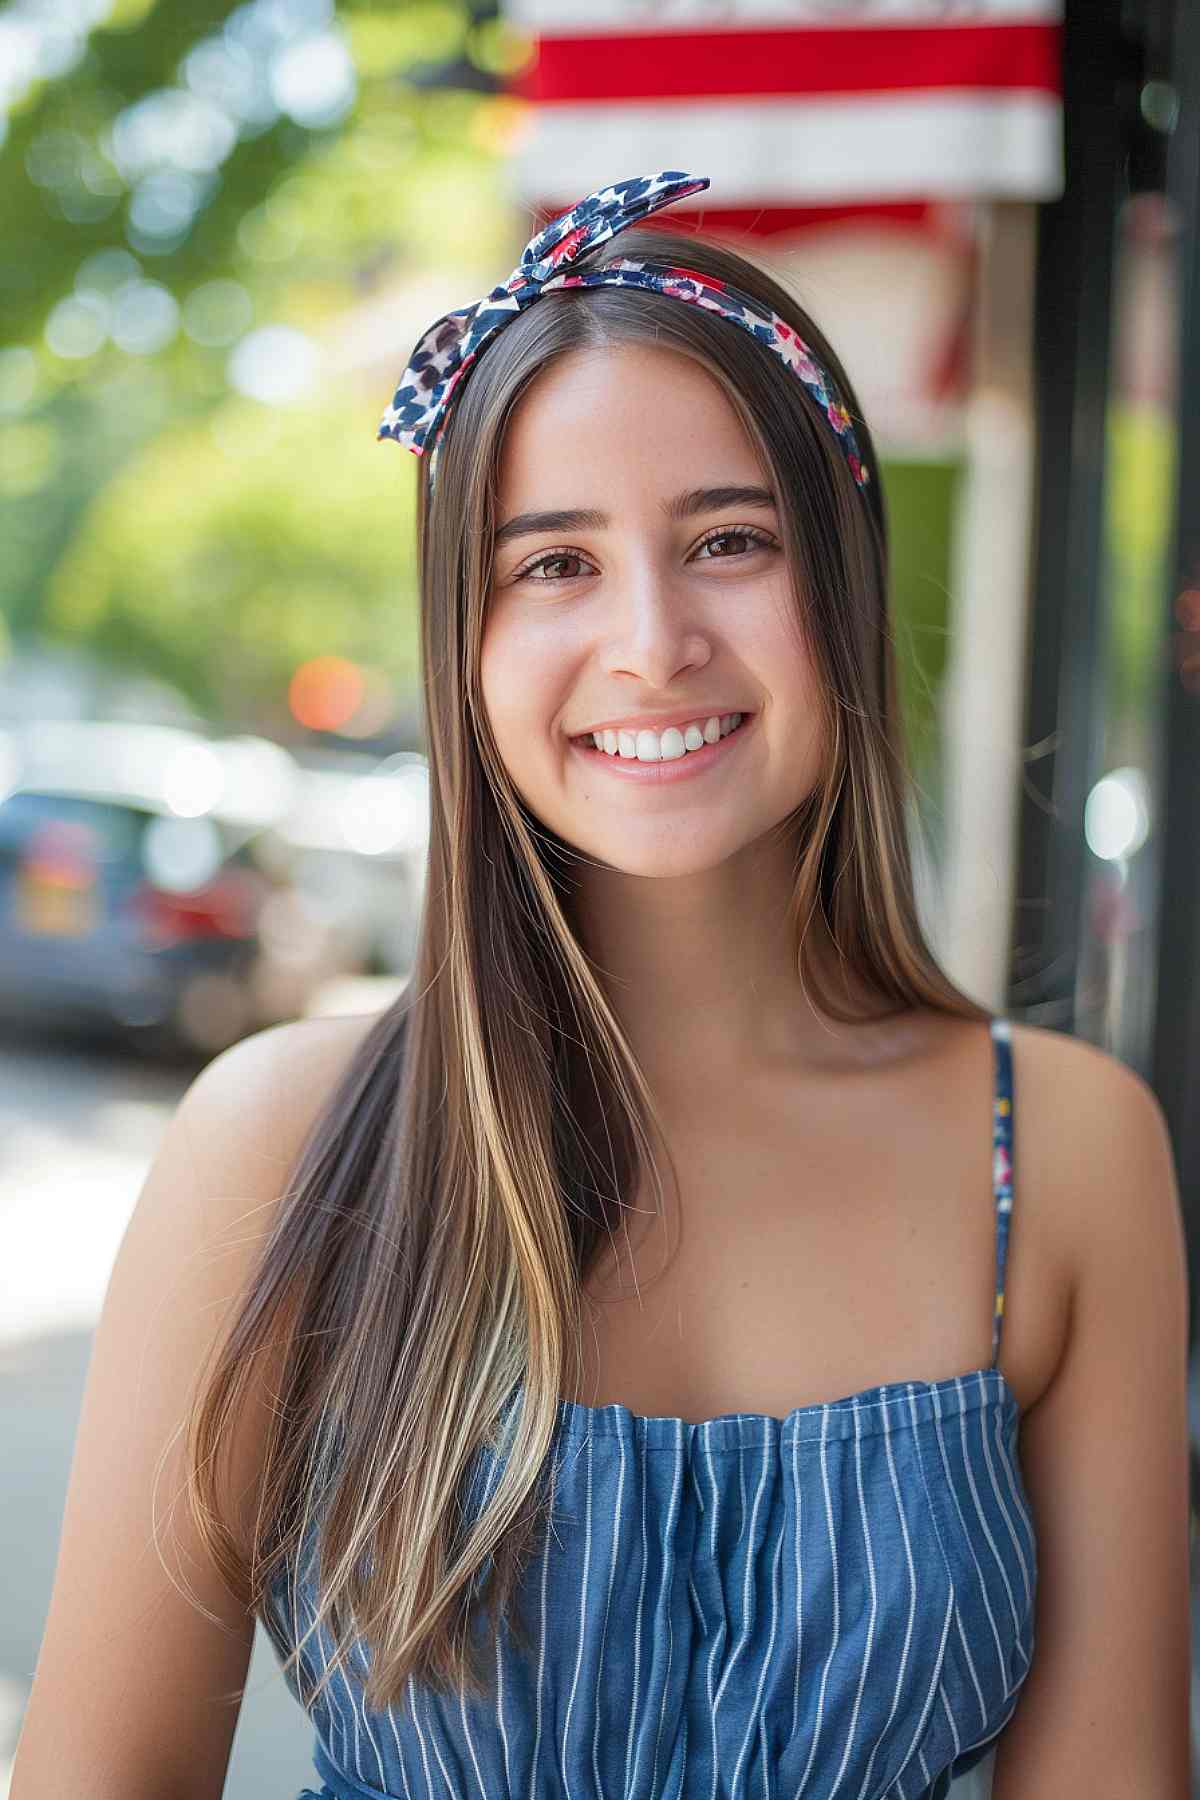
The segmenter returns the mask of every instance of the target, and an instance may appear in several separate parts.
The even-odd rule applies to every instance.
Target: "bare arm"
[[[1044,1034],[1030,1054],[1047,1063],[1040,1105],[1052,1107],[1056,1171],[1052,1196],[1076,1247],[1076,1276],[1068,1341],[1054,1380],[1022,1422],[1019,1454],[1036,1521],[1039,1578],[1034,1659],[1015,1713],[998,1746],[992,1800],[1058,1800],[1076,1794],[1099,1800],[1189,1800],[1189,1536],[1186,1258],[1176,1177],[1165,1121],[1155,1095],[1134,1072],[1090,1046]]]
[[[244,1596],[228,1592],[194,1532],[182,1493],[182,1423],[196,1377],[224,1328],[276,1215],[277,1201],[308,1125],[369,1018],[300,1021],[259,1032],[218,1056],[194,1080],[168,1123],[116,1258],[94,1342],[74,1452],[50,1607],[12,1773],[11,1800],[220,1800],[255,1631]],[[264,1402],[246,1408],[228,1467],[234,1487],[225,1518],[236,1532],[255,1496]]]

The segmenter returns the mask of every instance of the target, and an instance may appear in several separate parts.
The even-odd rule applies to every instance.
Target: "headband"
[[[860,458],[851,418],[832,378],[796,331],[760,300],[720,280],[680,266],[625,259],[578,275],[567,272],[576,260],[622,230],[663,207],[710,186],[709,179],[666,170],[655,175],[619,181],[594,192],[548,222],[525,246],[520,263],[509,278],[480,301],[447,313],[428,328],[417,343],[376,436],[392,439],[419,455],[430,449],[429,479],[432,484],[450,400],[459,382],[490,340],[522,310],[552,289],[606,285],[641,287],[712,310],[747,331],[777,355],[809,391],[829,425],[860,490],[869,482],[869,471]]]

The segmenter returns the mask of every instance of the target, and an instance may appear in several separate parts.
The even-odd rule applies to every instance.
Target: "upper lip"
[[[605,730],[627,730],[650,729],[660,733],[673,726],[681,729],[693,721],[703,722],[712,717],[722,718],[740,712],[745,718],[749,709],[730,706],[724,707],[710,707],[664,714],[640,713],[593,724],[569,735],[573,737],[581,737]]]

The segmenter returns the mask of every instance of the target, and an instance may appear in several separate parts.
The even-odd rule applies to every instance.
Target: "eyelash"
[[[697,552],[707,544],[728,537],[743,537],[765,548],[778,548],[774,540],[768,533],[752,527],[725,528],[717,528],[702,539],[696,547]],[[524,579],[546,562],[569,558],[587,561],[582,553],[563,547],[547,552],[543,552],[531,562],[518,569],[513,576],[514,581]],[[579,578],[573,577],[542,577],[535,585],[554,585]],[[731,557],[731,562],[742,559]]]

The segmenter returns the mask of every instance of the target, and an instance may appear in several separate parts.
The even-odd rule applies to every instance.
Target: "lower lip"
[[[695,751],[687,751],[683,757],[667,761],[649,762],[609,754],[590,743],[573,742],[571,748],[593,765],[598,765],[616,778],[638,782],[670,783],[696,776],[729,759],[739,742],[752,730],[757,714],[743,714],[742,723],[726,736]]]

